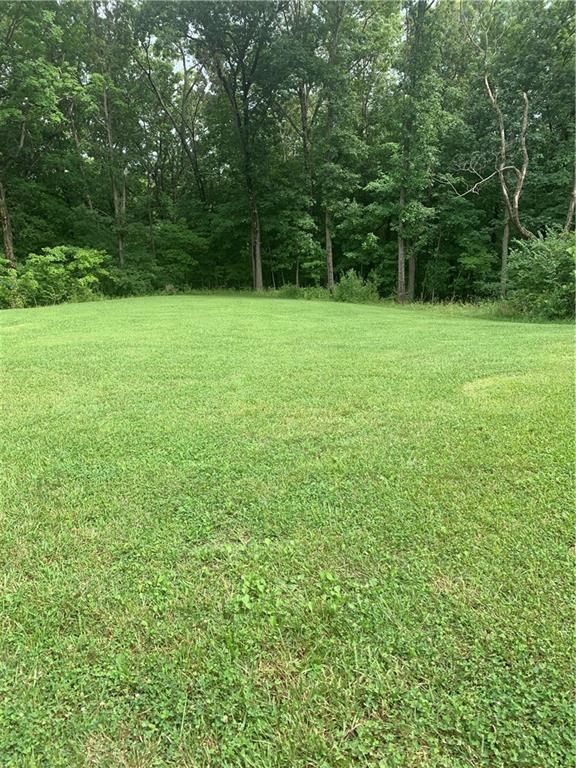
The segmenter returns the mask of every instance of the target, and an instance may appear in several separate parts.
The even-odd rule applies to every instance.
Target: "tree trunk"
[[[156,243],[155,239],[154,226],[153,213],[151,208],[149,208],[149,220],[148,224],[149,232],[149,244],[151,249],[151,253],[155,261],[156,259]]]
[[[94,210],[92,199],[89,190],[89,186],[87,182],[84,167],[84,163],[80,140],[78,133],[74,116],[74,104],[71,102],[69,110],[69,117],[71,129],[77,153],[79,171],[85,191],[86,200],[88,208],[92,211]]]
[[[117,156],[112,127],[112,119],[108,95],[107,85],[104,79],[102,95],[103,114],[107,140],[109,163],[109,170],[112,192],[117,243],[119,267],[124,267],[124,236],[126,205],[126,167],[123,171],[121,189],[118,180]],[[94,22],[94,32],[99,40],[99,28],[98,3],[93,0],[92,7]],[[101,67],[101,74],[104,78],[106,73],[105,58],[100,49],[98,53]]]
[[[296,287],[300,288],[299,279],[299,258],[297,258],[296,263],[295,277],[295,281]]]
[[[510,219],[523,239],[532,239],[536,236],[523,225],[520,219],[520,211],[519,206],[528,170],[529,158],[526,141],[526,136],[528,125],[529,99],[526,92],[522,93],[524,102],[523,115],[519,137],[519,141],[522,154],[522,164],[520,169],[514,166],[507,166],[507,151],[508,147],[503,114],[498,102],[496,92],[492,90],[487,71],[484,76],[484,86],[496,116],[500,142],[499,160],[497,170],[503,199],[508,211]],[[514,170],[517,181],[511,198],[506,175],[510,167]]]
[[[12,267],[16,268],[16,262],[13,245],[13,239],[11,221],[6,199],[5,189],[2,183],[0,181],[0,217],[2,225],[3,237],[4,256]]]
[[[147,182],[147,200],[148,220],[149,242],[153,259],[156,260],[156,249],[154,227],[153,194],[152,196],[152,172],[149,163],[147,163],[147,170],[146,174]]]
[[[325,245],[326,257],[327,279],[327,287],[329,291],[333,291],[334,287],[333,251],[332,246],[332,238],[330,213],[326,207],[325,216]]]
[[[122,230],[118,230],[117,237],[118,259],[120,268],[124,268],[124,235]]]
[[[311,195],[313,190],[312,167],[310,156],[310,145],[308,113],[308,97],[306,88],[304,84],[300,84],[298,91],[299,96],[300,108],[301,129],[304,169],[308,184],[308,189]]]
[[[118,244],[119,264],[122,269],[124,266],[124,245],[126,216],[126,178],[124,174],[122,181],[122,189],[120,197],[120,206],[118,214]]]
[[[501,265],[500,288],[500,295],[503,300],[506,295],[507,286],[508,266],[509,233],[510,229],[509,223],[510,219],[508,209],[506,208],[505,213],[504,224],[502,236],[501,253]]]
[[[330,13],[332,24],[330,32],[328,48],[328,67],[336,73],[339,63],[339,35],[346,8],[344,0],[339,1],[328,3],[326,7],[330,9]],[[334,289],[333,245],[332,240],[332,227],[330,213],[326,199],[326,188],[323,193],[325,209],[325,247],[327,276],[327,288],[331,293]],[[325,162],[335,162],[336,154],[332,145],[332,134],[334,126],[335,110],[332,91],[329,87],[325,92],[326,100],[326,128],[325,135],[326,147]]]
[[[576,207],[576,177],[575,179],[566,220],[564,228],[564,231],[568,233],[568,232],[572,231],[573,223],[574,216]]]
[[[405,270],[405,245],[403,225],[403,215],[405,203],[405,190],[402,186],[400,193],[399,207],[400,207],[398,226],[398,254],[397,277],[397,301],[401,304],[405,303],[406,299]]]
[[[115,222],[117,238],[118,260],[120,267],[124,267],[124,234],[123,234],[126,203],[126,182],[124,176],[122,180],[122,189],[120,192],[118,186],[117,172],[115,166],[115,154],[111,120],[106,87],[103,88],[103,105],[108,143],[109,165],[109,169],[112,191]]]
[[[416,256],[413,254],[409,256],[408,263],[408,288],[407,292],[408,296],[408,301],[413,303],[415,295],[415,288],[416,266]]]
[[[263,290],[262,262],[261,261],[261,235],[259,214],[256,201],[252,200],[251,208],[252,220],[252,254],[253,276],[253,284],[254,290],[259,291]]]
[[[120,267],[124,268],[124,236],[126,204],[126,184],[125,177],[123,177],[121,190],[119,190],[112,172],[112,186],[116,234],[117,240],[118,262]]]
[[[251,206],[251,231],[250,248],[251,268],[252,284],[252,288],[255,289],[255,272],[256,274],[255,265],[255,221],[254,212]]]

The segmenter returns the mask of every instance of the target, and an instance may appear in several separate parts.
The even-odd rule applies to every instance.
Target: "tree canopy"
[[[3,2],[0,11],[0,215],[3,257],[14,267],[45,248],[75,246],[110,253],[118,292],[140,293],[165,287],[264,287],[284,284],[333,286],[351,268],[364,277],[371,275],[382,295],[428,300],[496,295],[506,290],[508,241],[536,239],[551,228],[571,230],[574,216],[574,8],[570,0],[455,1],[451,0],[267,0],[263,2],[122,2],[95,0],[88,2]]]

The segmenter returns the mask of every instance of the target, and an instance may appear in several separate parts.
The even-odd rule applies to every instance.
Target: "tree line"
[[[113,259],[116,291],[140,294],[167,286],[199,288],[326,285],[331,290],[340,276],[351,269],[400,301],[462,299],[506,294],[509,246],[515,240],[533,242],[552,232],[572,231],[574,216],[574,12],[572,0],[280,0],[256,2],[122,2],[94,0],[87,2],[3,2],[0,6],[0,214],[4,263],[14,269],[45,248],[67,245],[106,251]]]

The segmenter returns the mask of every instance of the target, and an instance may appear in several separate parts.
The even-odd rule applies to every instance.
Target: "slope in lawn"
[[[4,766],[387,766],[565,766],[571,761],[571,712],[569,691],[572,485],[571,329],[567,326],[501,323],[428,311],[233,297],[160,297],[3,312],[4,479],[1,542],[3,630],[0,639],[0,763]]]

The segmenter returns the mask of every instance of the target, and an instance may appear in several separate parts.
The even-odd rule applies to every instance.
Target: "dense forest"
[[[451,0],[279,0],[275,2],[1,2],[0,7],[0,212],[5,273],[29,286],[56,274],[63,263],[115,295],[198,288],[277,288],[283,285],[332,287],[350,270],[396,300],[467,300],[506,294],[509,250],[519,247],[538,260],[538,245],[572,231],[574,212],[574,10],[572,0],[455,1]]]

